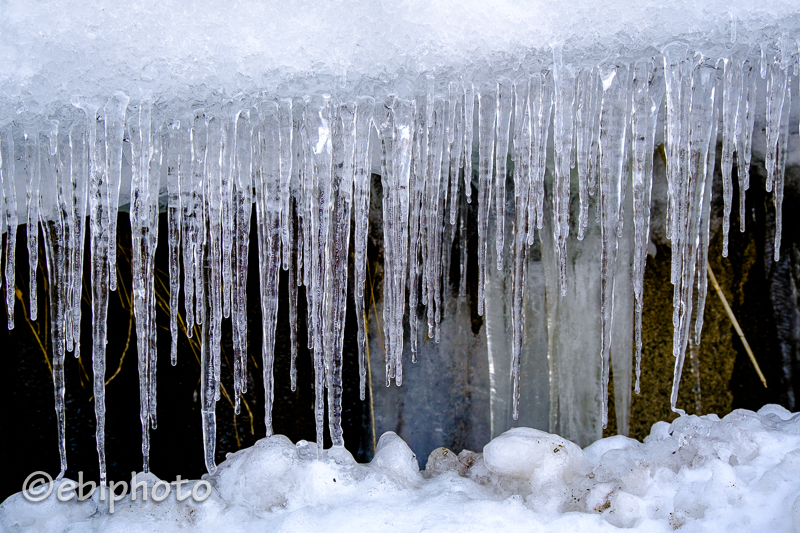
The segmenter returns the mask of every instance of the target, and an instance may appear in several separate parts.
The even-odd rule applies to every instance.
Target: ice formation
[[[34,8],[10,1],[0,22],[0,213],[9,327],[13,327],[15,234],[20,221],[26,222],[31,273],[30,314],[36,320],[37,224],[43,227],[51,295],[54,382],[62,474],[66,468],[63,364],[67,351],[78,357],[83,247],[91,251],[92,355],[101,480],[105,482],[104,395],[106,320],[109,292],[116,289],[116,222],[119,209],[130,210],[144,471],[148,471],[149,430],[156,427],[156,338],[153,272],[160,209],[167,210],[172,354],[175,363],[181,265],[187,328],[202,331],[202,405],[206,466],[214,473],[215,403],[220,397],[220,327],[230,317],[234,331],[236,407],[247,385],[246,288],[250,245],[257,247],[263,337],[262,352],[267,436],[272,435],[273,368],[279,269],[290,271],[291,360],[297,353],[297,288],[305,286],[309,347],[313,352],[317,454],[321,452],[326,403],[331,441],[341,446],[342,349],[352,220],[362,399],[365,388],[364,286],[371,173],[381,174],[384,278],[382,316],[386,384],[402,385],[408,335],[411,360],[416,360],[420,334],[439,342],[454,238],[465,239],[466,202],[478,203],[478,314],[485,313],[494,270],[512,271],[512,413],[518,417],[528,248],[538,239],[555,264],[558,295],[567,296],[571,281],[567,243],[599,228],[600,347],[582,360],[601,369],[602,424],[606,424],[609,373],[616,317],[629,305],[634,318],[637,389],[641,355],[642,286],[649,236],[654,149],[663,136],[668,185],[667,229],[671,240],[675,372],[671,404],[674,410],[687,344],[701,331],[708,255],[711,183],[720,131],[726,239],[733,200],[733,161],[737,161],[741,211],[747,187],[756,109],[765,104],[767,190],[774,190],[776,216],[775,259],[780,252],[781,206],[792,93],[798,92],[798,9],[795,3],[730,1],[615,4],[599,10],[593,2],[448,5],[428,2],[309,2],[290,7],[243,1],[224,8],[198,3],[179,12],[157,2],[109,4],[102,10],[77,3]],[[257,242],[249,243],[251,210],[256,209]],[[554,299],[552,320],[570,311]],[[459,269],[464,295],[465,248],[462,244]],[[632,248],[632,269],[617,257]],[[572,175],[577,176],[578,198],[572,200]]]
[[[296,444],[277,434],[228,456],[213,475],[203,476],[211,487],[209,497],[200,503],[186,496],[180,502],[175,487],[163,501],[143,501],[141,488],[135,501],[130,494],[117,496],[111,513],[108,495],[101,501],[99,490],[83,501],[59,502],[54,494],[35,504],[16,493],[0,505],[0,527],[5,531],[76,531],[99,532],[152,530],[165,531],[306,531],[314,527],[336,532],[350,532],[355,528],[371,531],[618,531],[621,527],[636,531],[797,531],[800,526],[800,499],[797,482],[800,469],[800,415],[770,404],[756,413],[739,409],[720,419],[715,416],[683,416],[671,423],[657,422],[643,443],[620,435],[602,439],[583,449],[562,437],[529,428],[514,428],[492,440],[479,453],[465,450],[458,454],[442,447],[432,452],[423,471],[406,442],[390,431],[381,437],[373,461],[359,465],[343,447],[333,447],[318,455],[314,444],[302,440]],[[152,487],[160,481],[155,475],[138,473],[137,478]],[[184,483],[182,492],[187,496],[197,481]]]

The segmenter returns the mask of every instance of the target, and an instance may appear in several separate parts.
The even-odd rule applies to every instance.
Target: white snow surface
[[[0,505],[1,531],[71,532],[192,531],[202,532],[275,531],[610,531],[625,527],[638,531],[768,531],[772,533],[800,530],[800,415],[770,404],[757,412],[737,410],[720,419],[715,415],[682,417],[671,423],[657,422],[643,443],[619,435],[603,439],[583,449],[561,437],[528,428],[514,428],[486,444],[482,453],[435,450],[422,473],[408,445],[392,432],[382,435],[372,463],[359,465],[343,447],[328,449],[318,459],[315,445],[302,441],[295,445],[282,435],[263,439],[250,448],[229,455],[213,476],[204,476],[213,486],[212,496],[198,505],[190,498],[179,504],[173,494],[162,503],[131,501],[129,496],[117,503],[113,514],[95,497],[82,503],[60,503],[52,496],[40,504],[27,502],[19,492]]]
[[[480,78],[499,67],[514,69],[552,60],[551,46],[564,45],[564,60],[575,64],[611,60],[662,46],[681,38],[701,50],[723,46],[734,38],[738,44],[753,45],[784,31],[796,32],[800,19],[795,0],[673,0],[610,1],[599,4],[594,0],[449,1],[435,0],[302,0],[290,2],[248,0],[179,2],[155,0],[111,1],[3,0],[0,4],[0,108],[37,114],[53,103],[66,104],[74,94],[105,99],[117,89],[136,96],[142,88],[168,100],[177,96],[194,102],[216,91],[232,96],[241,91],[293,94],[299,91],[335,90],[343,83],[358,94],[371,94],[370,86],[388,84],[399,92],[420,73],[434,71],[445,76],[448,70]]]

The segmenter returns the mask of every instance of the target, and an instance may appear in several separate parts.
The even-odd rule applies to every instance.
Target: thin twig
[[[129,324],[127,338],[125,347],[120,358],[118,366],[116,370],[113,375],[106,380],[105,385],[107,385],[118,375],[121,370],[125,357],[129,348],[131,338],[133,321],[134,316],[133,307],[131,307],[130,312]]]
[[[365,331],[366,343],[365,341],[368,376],[368,380],[370,391],[370,410],[372,427],[373,447],[373,452],[376,450],[377,444],[373,390],[372,380],[371,363],[368,345],[368,337],[369,333],[367,316],[365,312]],[[367,263],[367,276],[369,280],[370,288],[370,295],[371,303],[374,313],[380,341],[385,354],[385,346],[383,341],[381,328],[374,297],[373,282],[370,273],[369,263]]]
[[[372,431],[373,453],[376,451],[377,443],[375,420],[375,415],[373,391],[372,377],[368,338],[369,334],[368,321],[366,313],[364,312],[365,335],[366,339],[365,345],[366,351],[366,361],[367,363],[369,391],[369,399]]]
[[[722,291],[709,264],[707,267],[710,279],[720,299],[726,312],[743,344],[746,351],[759,377],[765,388],[767,388],[767,382],[756,360],[753,352],[745,337],[743,332]]]
[[[29,315],[25,307],[24,301],[22,296],[22,292],[15,286],[15,292],[16,296],[19,300],[22,306],[23,316],[25,320],[29,326],[35,337],[44,355],[46,363],[52,376],[52,366],[49,359],[47,352],[35,328],[30,320]]]
[[[370,294],[372,306],[374,313],[380,341],[384,352],[386,351],[384,342],[382,336],[382,331],[380,325],[380,321],[375,303],[373,285],[372,278],[370,275],[369,265],[367,265],[367,276],[370,281]]]

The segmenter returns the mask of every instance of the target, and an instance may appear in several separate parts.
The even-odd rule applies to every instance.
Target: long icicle
[[[515,421],[519,416],[520,388],[520,360],[524,335],[525,264],[527,259],[527,226],[530,178],[531,144],[531,120],[528,96],[529,81],[525,76],[514,86],[515,98],[514,159],[515,217],[513,231],[512,282],[512,416]]]
[[[0,131],[0,154],[4,160],[0,167],[3,177],[4,196],[7,237],[5,241],[5,255],[6,259],[4,272],[6,293],[7,325],[9,330],[14,329],[15,279],[15,265],[16,237],[18,221],[17,212],[16,185],[14,167],[15,156],[13,135],[10,127]]]
[[[356,277],[354,295],[358,327],[357,336],[358,344],[359,380],[360,400],[365,400],[366,380],[366,335],[364,295],[364,288],[366,277],[367,246],[371,172],[370,165],[370,142],[371,122],[374,110],[374,101],[370,96],[357,99],[355,121],[354,187],[353,198],[355,225],[354,226],[354,249],[355,273]]]
[[[555,174],[553,189],[553,226],[556,260],[558,264],[561,296],[565,296],[567,289],[567,240],[569,233],[570,187],[572,161],[574,93],[575,85],[574,76],[569,67],[563,65],[561,45],[554,47],[554,118],[553,128],[554,140]]]
[[[609,353],[611,344],[614,309],[614,276],[616,265],[622,193],[622,178],[626,140],[628,99],[628,68],[615,66],[601,69],[603,89],[599,144],[600,166],[600,174],[599,178],[602,246],[601,251],[601,382],[602,426],[606,427],[608,420]]]

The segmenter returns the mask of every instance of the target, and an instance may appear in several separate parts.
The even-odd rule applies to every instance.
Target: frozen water
[[[110,531],[154,530],[163,531],[305,531],[312,527],[332,531],[372,530],[391,531],[501,531],[614,531],[621,527],[637,531],[795,531],[798,515],[800,460],[800,415],[770,404],[757,413],[738,409],[720,420],[716,415],[680,417],[672,423],[657,422],[643,443],[619,435],[602,439],[583,449],[560,436],[528,428],[515,428],[490,441],[480,452],[435,449],[421,473],[413,454],[404,441],[392,432],[382,435],[373,462],[359,465],[344,448],[334,447],[318,456],[312,442],[293,443],[278,434],[228,456],[213,475],[203,476],[213,488],[206,501],[177,501],[175,489],[163,502],[132,500],[130,494],[115,503],[113,515],[95,493],[88,501],[59,503],[53,495],[41,503],[27,502],[19,492],[0,505],[0,527],[5,531]],[[154,474],[137,474],[137,480],[152,486],[159,480]],[[185,494],[198,482],[189,481],[182,487]]]
[[[477,221],[477,313],[485,319],[485,349],[490,373],[491,433],[496,436],[528,410],[547,414],[547,428],[585,445],[598,438],[607,421],[609,374],[616,375],[619,430],[626,433],[635,352],[638,391],[644,275],[653,201],[665,202],[672,251],[674,383],[670,406],[678,411],[679,379],[692,329],[692,310],[705,306],[712,181],[719,136],[726,239],[733,198],[733,162],[737,163],[742,216],[754,149],[764,156],[777,225],[771,249],[779,260],[787,145],[798,118],[790,115],[797,84],[799,14],[796,2],[733,0],[622,3],[556,2],[483,3],[311,1],[282,6],[243,1],[220,7],[203,1],[178,11],[158,2],[35,4],[6,1],[0,31],[0,214],[9,329],[13,324],[15,227],[26,222],[30,278],[28,312],[36,320],[38,228],[43,227],[53,329],[54,390],[62,469],[66,469],[62,367],[66,351],[79,355],[81,273],[85,240],[91,250],[92,359],[101,479],[105,480],[104,385],[109,292],[116,289],[116,222],[119,209],[130,211],[144,469],[148,470],[149,431],[157,426],[154,274],[159,205],[166,206],[168,224],[171,360],[176,363],[181,263],[184,271],[184,314],[187,334],[200,333],[202,345],[202,408],[206,465],[214,472],[215,403],[220,397],[222,320],[233,324],[235,410],[247,385],[247,282],[251,213],[256,209],[266,435],[272,435],[273,377],[280,269],[290,271],[291,385],[296,389],[298,287],[305,286],[309,348],[313,351],[317,451],[321,454],[325,409],[334,445],[343,445],[341,418],[343,347],[352,223],[361,399],[365,399],[367,350],[365,289],[372,171],[380,175],[383,277],[380,335],[384,342],[385,384],[403,385],[407,336],[412,363],[422,354],[421,332],[444,352],[456,345],[442,321],[464,312],[448,307],[454,244],[459,237],[459,302],[466,301],[467,227]],[[664,141],[668,197],[653,200],[653,152]],[[521,402],[522,390],[536,379],[549,401]],[[637,506],[626,496],[619,496],[620,509]],[[702,313],[693,326],[698,342]]]

